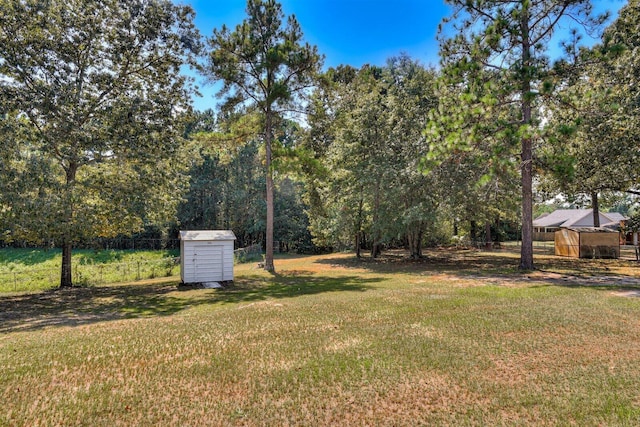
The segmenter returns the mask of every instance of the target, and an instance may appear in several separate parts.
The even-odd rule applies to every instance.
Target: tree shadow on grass
[[[519,270],[519,257],[514,255],[514,251],[508,250],[480,251],[476,250],[443,248],[426,250],[424,257],[419,259],[409,259],[407,251],[395,250],[386,252],[376,259],[366,256],[358,259],[354,255],[337,258],[324,258],[314,262],[344,269],[362,269],[376,273],[384,273],[449,274],[462,277],[475,276],[479,274],[526,279],[532,272]],[[627,275],[614,273],[616,267],[637,267],[638,263],[625,260],[595,259],[581,259],[550,256],[536,258],[535,263],[537,272],[556,272],[560,274],[577,276],[587,278],[595,276],[628,277]]]
[[[417,259],[412,259],[408,256],[408,252],[403,250],[391,250],[383,252],[383,254],[376,258],[365,256],[358,258],[354,255],[337,258],[336,257],[319,259],[314,262],[346,269],[364,269],[371,272],[379,273],[450,273],[463,275],[468,274],[474,274],[480,271],[489,271],[510,273],[517,271],[518,260],[512,258],[507,255],[497,251],[490,253],[490,257],[486,253],[475,250],[437,249],[432,249],[424,252],[424,257]]]
[[[140,317],[169,315],[184,309],[189,303],[168,295],[175,290],[175,284],[156,283],[92,287],[79,287],[51,290],[39,293],[0,297],[0,333],[35,330],[53,326],[76,326],[104,321]]]
[[[27,248],[12,248],[10,249],[0,249],[0,265],[12,264],[35,265],[45,262],[60,256],[62,250],[58,249],[49,249]]]
[[[216,295],[216,300],[227,303],[253,302],[271,299],[279,299],[333,292],[364,292],[370,289],[372,284],[382,282],[382,278],[363,278],[356,276],[330,277],[311,275],[276,274],[273,278],[266,279],[262,276],[249,276],[236,279],[233,285]]]
[[[294,275],[286,276],[278,275],[268,278],[262,276],[237,278],[235,284],[225,289],[192,289],[186,293],[184,288],[177,288],[177,282],[156,282],[127,284],[108,286],[59,289],[39,293],[0,297],[0,333],[40,330],[49,327],[78,326],[114,320],[168,316],[193,307],[204,305],[227,304],[275,299],[280,299],[331,292],[363,292],[370,288],[367,284],[382,280],[376,279],[362,279],[355,276],[338,278],[302,275]]]
[[[416,260],[409,259],[405,251],[389,251],[377,259],[363,257],[359,259],[354,256],[319,259],[317,263],[330,265],[334,267],[346,269],[361,269],[380,274],[388,274],[405,273],[422,275],[443,274],[463,280],[469,280],[487,284],[510,286],[515,285],[538,287],[556,286],[570,288],[587,288],[595,290],[611,292],[625,296],[640,297],[640,277],[613,272],[616,267],[637,267],[636,261],[579,259],[560,257],[544,257],[536,261],[537,269],[533,271],[522,271],[517,268],[518,257],[514,259],[512,252],[500,250],[492,252],[468,250],[442,249],[444,250],[429,250],[426,257]]]

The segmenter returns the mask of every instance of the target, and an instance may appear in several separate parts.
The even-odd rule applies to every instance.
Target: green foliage
[[[427,158],[428,162],[443,161],[456,153],[480,149],[492,164],[488,171],[494,176],[505,176],[511,170],[520,172],[522,197],[521,202],[522,239],[521,268],[533,269],[532,225],[533,177],[534,148],[542,142],[539,128],[543,97],[550,89],[549,72],[550,68],[546,50],[558,25],[568,18],[580,16],[579,22],[586,26],[597,26],[604,18],[591,18],[591,1],[579,0],[560,2],[550,2],[546,0],[513,1],[493,0],[486,1],[448,0],[454,14],[444,22],[451,27],[448,33],[454,36],[440,38],[442,73],[440,105],[433,115],[427,130],[430,140],[430,152]]]
[[[215,29],[208,41],[209,50],[204,71],[209,77],[224,82],[219,96],[224,97],[224,110],[229,111],[257,111],[262,115],[263,123],[262,137],[265,145],[266,193],[266,251],[265,268],[269,271],[276,271],[273,262],[274,203],[274,188],[272,162],[273,131],[277,121],[284,113],[295,109],[305,92],[313,83],[322,61],[316,47],[303,42],[301,29],[294,16],[288,17],[285,25],[281,5],[274,0],[247,0],[247,18],[232,31],[224,25],[219,29]]]
[[[193,12],[189,7],[177,6],[165,0],[141,1],[20,1],[2,0],[0,22],[0,135],[2,156],[10,161],[1,168],[0,228],[8,231],[9,238],[36,241],[54,241],[70,253],[73,243],[83,239],[113,236],[140,230],[146,223],[167,223],[176,207],[182,179],[181,138],[181,117],[189,108],[190,91],[180,69],[199,48],[198,34],[192,24]],[[71,285],[70,269],[68,256],[63,266],[62,285]]]
[[[639,178],[637,143],[640,128],[637,124],[640,111],[637,101],[640,92],[629,81],[630,74],[634,73],[634,51],[640,50],[640,43],[636,37],[638,13],[632,3],[620,10],[619,18],[604,32],[603,44],[590,49],[582,49],[576,54],[572,63],[564,62],[556,66],[559,81],[556,102],[548,104],[550,115],[548,130],[549,143],[540,153],[547,173],[543,182],[545,191],[560,191],[570,198],[583,197],[593,197],[592,204],[598,200],[597,196],[635,189]]]
[[[280,180],[276,188],[274,227],[274,239],[281,244],[282,249],[299,253],[314,253],[318,249],[313,245],[309,229],[309,219],[307,214],[306,207],[302,199],[303,185],[301,182],[286,178]]]
[[[626,227],[628,231],[633,232],[639,232],[640,230],[640,213],[637,212],[631,216],[627,221]]]
[[[238,247],[243,247],[263,240],[264,226],[264,208],[263,195],[265,179],[259,156],[258,144],[254,142],[242,146],[232,155],[222,160],[220,156],[202,153],[202,161],[193,165],[190,171],[189,189],[178,209],[178,220],[181,229],[232,229],[236,235]]]
[[[418,167],[418,160],[425,149],[424,138],[420,130],[424,127],[426,114],[436,104],[433,92],[434,72],[405,56],[389,59],[385,67],[364,66],[359,71],[345,67],[329,70],[324,77],[325,84],[316,92],[310,110],[309,123],[310,129],[304,146],[325,166],[321,169],[307,168],[307,201],[310,206],[311,229],[317,244],[341,249],[355,247],[359,253],[361,247],[368,246],[375,255],[382,243],[408,243],[419,258],[424,234],[434,229],[438,192],[435,176],[422,174]]]
[[[178,226],[183,229],[232,229],[237,237],[236,246],[243,248],[251,245],[264,243],[266,207],[264,201],[265,171],[261,160],[264,156],[257,138],[246,142],[245,138],[250,138],[256,116],[245,116],[238,120],[234,119],[230,122],[220,120],[209,123],[209,113],[197,113],[194,117],[195,123],[190,126],[193,133],[189,135],[194,146],[199,146],[201,150],[193,152],[190,174],[189,188],[178,210]],[[308,221],[301,197],[300,184],[295,179],[300,154],[297,148],[298,130],[294,123],[289,122],[287,127],[275,129],[274,172],[276,181],[274,211],[274,239],[289,251],[310,251],[312,246],[307,228]],[[205,122],[208,130],[203,132],[201,126]]]

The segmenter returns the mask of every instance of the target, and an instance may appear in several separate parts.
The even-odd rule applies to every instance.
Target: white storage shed
[[[180,231],[181,267],[181,279],[183,283],[199,283],[232,281],[234,277],[234,242],[236,238],[233,232],[229,230],[193,230],[189,231]]]

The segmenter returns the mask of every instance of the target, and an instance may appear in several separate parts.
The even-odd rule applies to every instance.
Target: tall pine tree
[[[205,74],[213,80],[222,80],[223,86],[220,95],[225,97],[225,107],[231,109],[257,110],[263,117],[263,138],[265,150],[266,186],[266,247],[265,270],[275,272],[273,259],[274,207],[274,189],[272,157],[273,132],[277,122],[286,112],[296,110],[298,102],[312,85],[323,60],[315,48],[303,42],[303,35],[296,18],[292,15],[283,23],[284,14],[280,4],[273,0],[249,0],[246,7],[247,18],[232,31],[225,26],[214,31],[213,36],[208,39],[209,51],[207,64],[204,69]]]

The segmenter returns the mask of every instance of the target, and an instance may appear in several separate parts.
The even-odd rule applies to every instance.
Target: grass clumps
[[[237,265],[234,286],[222,290],[200,289],[179,290],[176,282],[145,282],[0,297],[0,395],[5,409],[0,416],[0,424],[15,425],[437,425],[635,425],[640,419],[640,374],[636,368],[640,360],[640,300],[619,295],[639,288],[635,265],[602,261],[600,274],[593,266],[583,275],[578,264],[569,272],[561,259],[545,258],[546,270],[525,274],[508,271],[513,258],[509,254],[469,252],[432,252],[426,260],[414,262],[391,256],[377,262],[345,254],[277,259],[278,274],[271,275],[251,264]]]

